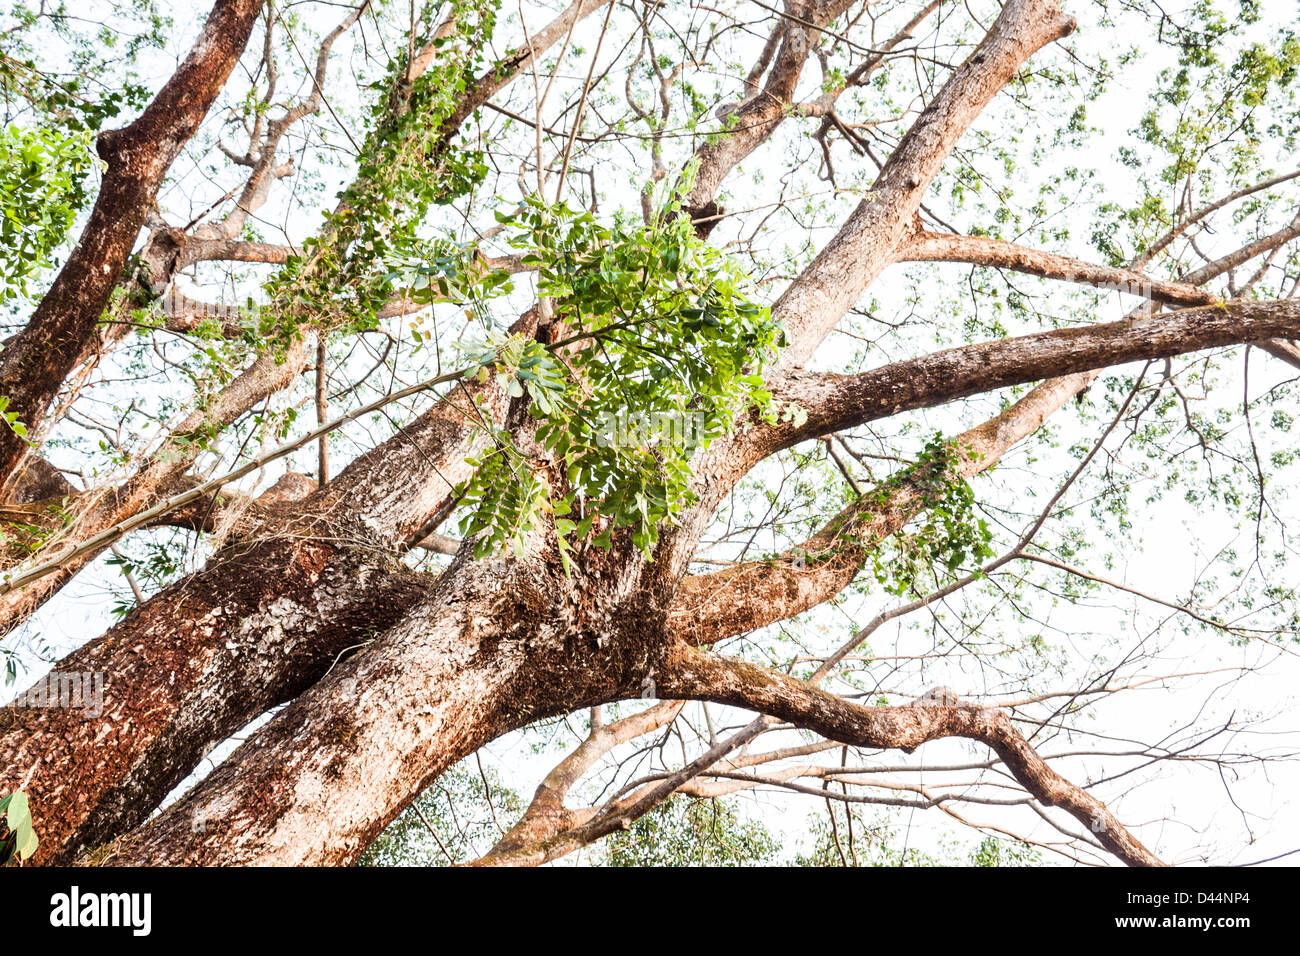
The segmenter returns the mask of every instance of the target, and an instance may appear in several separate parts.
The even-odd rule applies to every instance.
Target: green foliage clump
[[[23,128],[12,124],[0,132],[0,303],[29,295],[29,283],[52,263],[52,254],[63,242],[86,198],[84,180],[93,160],[88,133],[67,133],[45,128]]]
[[[264,311],[260,332],[287,340],[301,321],[299,304],[309,303],[310,319],[328,327],[355,331],[375,328],[377,310],[404,290],[395,282],[403,273],[390,267],[393,263],[445,259],[448,243],[421,236],[420,228],[432,206],[447,204],[471,191],[488,172],[480,152],[468,147],[449,148],[453,115],[482,58],[494,24],[497,5],[455,0],[446,16],[455,22],[448,34],[438,37],[433,4],[424,10],[421,35],[413,38],[412,50],[430,47],[434,51],[427,70],[411,80],[409,58],[394,59],[385,78],[371,85],[389,95],[377,97],[368,135],[361,149],[355,182],[340,194],[337,208],[326,215],[325,229],[304,243],[302,255],[293,256],[267,287],[274,306]],[[329,303],[330,314],[322,314],[321,303]]]
[[[0,814],[3,814],[3,822],[0,826],[0,866],[30,859],[38,847],[39,839],[33,828],[27,796],[23,791],[17,790],[0,798]]]
[[[873,572],[878,582],[890,593],[901,595],[909,591],[923,572],[938,567],[952,574],[969,561],[977,562],[992,556],[992,533],[984,519],[976,516],[974,491],[957,469],[959,450],[950,442],[937,435],[928,442],[915,463],[878,491],[883,504],[888,502],[895,486],[902,481],[918,490],[924,503],[919,526],[896,538],[896,547],[890,551],[878,548],[873,555]]]
[[[760,373],[785,339],[766,309],[746,298],[741,275],[724,255],[696,238],[686,217],[660,218],[648,225],[602,225],[589,213],[533,201],[516,218],[502,217],[521,228],[511,243],[525,252],[524,263],[538,266],[538,293],[553,302],[554,320],[566,338],[546,346],[521,336],[508,340],[498,335],[462,346],[483,382],[493,373],[512,397],[529,396],[538,441],[560,466],[566,489],[548,488],[503,432],[495,433],[495,445],[475,461],[479,469],[460,491],[468,512],[461,531],[479,535],[479,556],[513,544],[522,549],[522,534],[537,527],[541,513],[554,513],[566,567],[570,546],[565,537],[585,540],[598,516],[607,519],[593,543],[608,548],[615,528],[631,526],[634,545],[648,551],[664,527],[691,502],[689,461],[696,451],[730,429],[739,410],[748,404],[770,417],[772,400]]]
[[[671,867],[706,866],[732,867],[773,863],[779,849],[778,841],[761,823],[745,820],[738,812],[734,801],[719,799],[699,800],[675,795],[632,823],[629,829],[612,834],[603,845],[603,864],[616,867],[661,866]]]

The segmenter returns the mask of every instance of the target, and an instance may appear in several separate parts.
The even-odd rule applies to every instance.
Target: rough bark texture
[[[280,540],[237,546],[203,572],[164,591],[112,629],[61,661],[55,673],[104,675],[103,712],[93,716],[78,708],[7,706],[0,711],[0,790],[26,789],[42,839],[36,862],[62,863],[139,823],[210,749],[269,708],[292,698],[315,682],[341,654],[389,626],[427,590],[428,582],[396,567],[380,553],[344,552],[320,542]]]
[[[25,328],[0,352],[0,393],[10,398],[9,410],[25,423],[38,424],[94,336],[97,325],[121,276],[146,214],[169,167],[196,130],[244,50],[263,0],[217,0],[208,16],[203,32],[185,61],[139,118],[123,129],[101,133],[96,147],[107,168],[92,213],[80,240]],[[5,487],[28,446],[9,429],[0,429],[0,487]]]
[[[501,734],[560,712],[630,696],[662,650],[662,614],[638,586],[637,562],[628,562],[626,548],[602,573],[597,560],[569,586],[554,559],[471,560],[465,548],[427,599],[365,651],[346,661],[272,720],[179,803],[111,848],[99,859],[116,864],[202,863],[335,864],[352,862],[390,820],[444,769]]]
[[[478,415],[505,415],[505,398],[494,384],[466,386],[454,400],[444,399],[393,438],[352,464],[331,484],[298,503],[267,509],[252,534],[217,554],[203,572],[150,599],[116,627],[58,664],[59,672],[103,672],[113,706],[94,721],[72,708],[32,711],[11,707],[0,712],[0,790],[22,785],[32,793],[34,818],[43,835],[36,861],[61,860],[139,822],[168,790],[191,771],[206,750],[269,708],[292,697],[321,677],[341,652],[373,638],[398,619],[429,586],[396,564],[407,539],[449,503],[453,486],[470,474],[465,459],[484,438],[473,425]],[[476,395],[478,412],[465,417]]]

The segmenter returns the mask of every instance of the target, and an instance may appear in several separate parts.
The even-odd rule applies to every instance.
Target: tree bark
[[[107,168],[92,213],[80,240],[25,328],[0,352],[0,394],[9,398],[8,410],[35,432],[55,396],[91,341],[97,325],[121,276],[148,210],[169,167],[196,130],[242,54],[262,5],[262,0],[216,0],[201,35],[184,62],[138,119],[123,129],[101,133],[96,147]],[[9,488],[9,479],[29,446],[10,429],[0,428],[0,490]]]
[[[780,371],[802,366],[834,326],[894,257],[913,226],[923,197],[954,146],[987,105],[1038,49],[1073,32],[1075,21],[1062,13],[1056,0],[1009,0],[977,49],[953,74],[903,137],[882,168],[868,197],[858,206],[847,222],[771,308],[785,323],[791,343],[778,360]]]
[[[1296,303],[1215,303],[1210,294],[1176,283],[1157,283],[1157,298],[1195,307],[1153,318],[968,345],[856,375],[809,374],[800,367],[883,268],[920,250],[928,258],[981,256],[1059,278],[1074,261],[917,232],[917,210],[943,161],[980,112],[1037,49],[1074,28],[1053,0],[1009,0],[979,48],[952,75],[887,161],[871,195],[772,309],[791,335],[770,385],[777,401],[803,406],[807,421],[774,425],[753,420],[696,461],[698,503],[647,562],[620,533],[609,553],[587,548],[571,581],[560,570],[553,529],[534,533],[523,557],[471,560],[472,542],[463,542],[450,568],[437,579],[405,572],[396,558],[430,536],[451,508],[453,485],[469,473],[464,459],[484,442],[472,414],[527,435],[522,403],[511,404],[492,386],[464,384],[399,435],[361,458],[302,503],[272,507],[200,573],[145,603],[122,623],[63,662],[60,669],[107,672],[109,693],[102,718],[13,707],[0,712],[0,789],[21,785],[32,793],[43,862],[339,864],[351,862],[440,772],[496,737],[547,716],[636,696],[644,677],[656,679],[661,694],[754,709],[851,745],[911,750],[929,740],[957,735],[988,744],[1035,798],[1070,812],[1126,863],[1160,863],[1100,802],[1049,769],[1004,713],[977,707],[863,708],[797,680],[690,648],[784,618],[830,598],[853,579],[874,539],[903,527],[925,502],[904,484],[884,504],[855,503],[806,545],[831,552],[845,528],[859,540],[847,553],[804,569],[782,560],[684,579],[684,572],[721,495],[761,459],[801,441],[882,417],[997,388],[1209,347],[1295,336],[1300,330]],[[725,172],[757,146],[786,114],[815,29],[789,21],[772,34],[767,92],[741,104],[755,124],[704,148],[695,200],[713,202]],[[957,438],[963,477],[988,466],[1078,390],[1080,378],[1055,379],[997,418]],[[529,860],[550,859],[555,847],[534,853],[539,833],[568,829],[570,842],[596,838],[616,821],[565,816],[562,794],[610,736],[595,732],[592,745],[539,790],[538,814],[501,856],[532,843]],[[291,702],[181,801],[130,833],[212,745],[270,707]],[[463,104],[465,116],[603,0],[579,0],[497,72],[474,83]],[[824,24],[846,6],[835,0],[808,14]],[[1101,269],[1085,281],[1146,275]],[[536,332],[534,315],[515,330]]]
[[[548,716],[633,695],[661,632],[662,615],[643,603],[632,578],[588,576],[580,592],[567,587],[556,559],[472,559],[465,547],[429,597],[364,652],[349,659],[287,707],[181,801],[88,861],[119,865],[212,864],[328,865],[353,863],[385,825],[446,768],[498,736]]]
[[[760,457],[795,443],[905,411],[933,407],[968,396],[1018,384],[1142,360],[1160,359],[1205,349],[1294,337],[1300,334],[1300,304],[1293,300],[1263,301],[1237,300],[1210,307],[1184,309],[1155,316],[1039,333],[956,347],[853,375],[802,373],[788,376],[771,389],[776,400],[795,403],[809,412],[802,424],[756,425],[746,433],[746,440],[757,446],[753,454]]]
[[[31,709],[11,706],[0,711],[0,790],[24,786],[33,798],[33,818],[43,837],[35,861],[60,862],[142,821],[168,791],[196,766],[207,750],[274,705],[287,701],[320,678],[342,652],[370,640],[401,618],[433,582],[404,570],[396,561],[435,514],[445,514],[455,485],[471,473],[465,459],[485,442],[477,416],[504,418],[508,401],[495,383],[457,386],[455,399],[442,399],[414,423],[349,466],[330,484],[297,503],[268,508],[253,531],[215,556],[204,571],[149,599],[117,626],[60,662],[56,672],[103,674],[109,706],[95,719],[71,708]],[[535,320],[531,312],[514,328],[527,330]]]

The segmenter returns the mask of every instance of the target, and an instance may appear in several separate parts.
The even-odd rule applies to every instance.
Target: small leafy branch
[[[974,493],[958,469],[959,448],[937,434],[927,443],[916,461],[877,492],[885,505],[899,485],[906,484],[919,492],[924,503],[922,525],[905,535],[896,535],[897,549],[888,555],[877,550],[872,560],[875,579],[891,593],[901,595],[909,591],[923,571],[939,566],[951,574],[969,561],[978,562],[993,555],[990,545],[992,534],[985,520],[974,514]]]
[[[18,420],[18,413],[7,411],[10,401],[8,396],[0,395],[0,417],[11,431],[22,440],[27,441],[28,430],[25,424]]]
[[[78,212],[86,201],[85,178],[94,162],[89,133],[71,132],[43,128],[25,129],[13,123],[0,132],[0,303],[30,295],[30,283],[51,263],[54,252],[64,242]]]
[[[461,533],[479,535],[477,551],[481,557],[498,548],[522,549],[522,537],[544,512],[555,516],[562,558],[569,569],[572,543],[586,540],[598,517],[606,518],[592,544],[608,549],[616,527],[631,527],[634,544],[646,552],[656,544],[659,530],[691,503],[689,459],[730,428],[739,409],[750,404],[769,417],[775,413],[760,372],[785,339],[767,311],[744,295],[742,277],[725,256],[696,238],[687,217],[662,217],[651,223],[601,225],[590,213],[532,200],[515,216],[499,217],[517,229],[511,244],[524,251],[523,262],[538,268],[538,295],[550,298],[562,340],[547,346],[523,336],[507,339],[493,335],[461,345],[481,382],[494,375],[510,397],[529,396],[529,412],[539,420],[535,437],[558,465],[566,488],[555,498],[505,431],[494,432],[494,446],[474,461],[479,470],[460,489],[467,512]]]
[[[412,50],[430,47],[436,51],[425,71],[411,79],[411,63],[402,56],[391,61],[387,76],[371,85],[388,94],[377,98],[360,155],[355,183],[341,193],[338,208],[329,214],[319,238],[308,239],[266,289],[274,306],[264,310],[259,334],[287,342],[304,317],[329,329],[364,330],[376,328],[378,310],[396,296],[414,291],[414,301],[429,302],[427,276],[411,291],[394,283],[402,273],[389,267],[400,262],[442,263],[441,297],[452,296],[455,277],[465,275],[462,251],[442,240],[429,240],[420,234],[430,208],[447,204],[471,191],[488,173],[481,152],[465,144],[450,149],[450,122],[487,49],[499,4],[454,0],[447,11],[429,4],[419,22],[420,35],[412,37]],[[318,308],[301,309],[300,303],[329,304],[329,315]],[[450,31],[439,35],[439,22],[452,23]]]
[[[8,865],[16,861],[21,862],[30,859],[38,847],[39,839],[33,828],[27,796],[23,791],[19,790],[0,798],[0,812],[3,816],[3,825],[0,829],[0,866]]]

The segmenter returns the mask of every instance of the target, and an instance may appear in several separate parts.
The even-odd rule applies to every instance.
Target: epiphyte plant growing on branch
[[[820,865],[1253,862],[1289,850],[1285,791],[1296,779],[1292,693],[1300,619],[1293,540],[1300,226],[1295,12],[1247,0],[981,0],[563,1],[526,3],[102,1],[11,3],[0,31],[3,349],[0,353],[0,627],[10,703],[0,710],[0,796],[13,811],[8,855],[22,864],[736,863]],[[45,674],[95,675],[103,706],[70,708],[21,692]]]
[[[741,294],[743,278],[717,251],[697,238],[687,218],[654,216],[648,224],[602,227],[589,212],[575,212],[562,203],[547,207],[534,195],[525,198],[520,213],[527,228],[510,246],[523,251],[520,264],[537,268],[537,293],[553,303],[549,348],[525,334],[462,349],[468,361],[478,366],[478,382],[487,385],[493,368],[496,386],[512,399],[528,398],[529,411],[540,420],[532,437],[550,454],[566,492],[553,501],[505,428],[495,431],[495,444],[473,461],[476,472],[458,491],[467,512],[460,531],[477,542],[475,556],[484,557],[495,543],[510,542],[521,556],[526,548],[522,531],[535,529],[538,510],[555,516],[560,557],[570,569],[570,535],[585,541],[599,516],[604,526],[592,543],[608,550],[617,527],[629,527],[633,543],[650,558],[660,529],[692,501],[690,459],[732,425],[744,404],[767,412],[771,395],[763,388],[762,369],[780,343],[780,332],[765,310]],[[622,428],[630,418],[664,425],[655,430]]]

